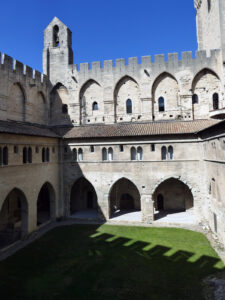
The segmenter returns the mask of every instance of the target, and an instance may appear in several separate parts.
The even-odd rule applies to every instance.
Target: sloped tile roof
[[[53,137],[55,138],[60,137],[54,132],[47,126],[35,124],[18,122],[14,121],[0,121],[0,132],[3,133],[7,133],[25,135],[35,136],[46,137]]]
[[[193,134],[212,126],[222,121],[216,120],[211,119],[209,120],[181,121],[169,121],[138,123],[120,123],[109,125],[90,125],[74,127],[66,132],[63,137],[66,138],[93,138],[116,137],[125,137],[140,136],[163,135],[172,135],[189,134]]]

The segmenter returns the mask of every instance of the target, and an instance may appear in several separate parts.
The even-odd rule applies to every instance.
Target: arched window
[[[108,150],[108,157],[109,161],[112,161],[113,159],[113,149],[110,147]]]
[[[68,105],[67,104],[63,104],[62,107],[62,113],[64,114],[68,114]]]
[[[95,101],[92,105],[92,109],[93,111],[97,111],[98,109],[98,103],[96,102]]]
[[[173,160],[173,148],[174,147],[170,146],[168,148],[168,158],[169,160]]]
[[[28,149],[28,163],[32,163],[32,149],[30,146]]]
[[[127,99],[126,104],[126,112],[127,114],[131,114],[132,112],[132,103],[131,99]]]
[[[3,165],[8,165],[8,149],[9,148],[5,147],[3,149]]]
[[[27,149],[25,146],[23,149],[23,163],[26,164],[27,162]]]
[[[46,150],[46,161],[49,162],[50,160],[50,152],[48,147]]]
[[[192,104],[198,104],[199,100],[198,99],[198,95],[196,94],[195,93],[192,97]]]
[[[53,47],[59,47],[60,43],[59,45],[59,29],[58,25],[55,25],[53,28]]]
[[[102,151],[102,160],[105,161],[107,160],[107,152],[106,148],[103,148]]]
[[[143,151],[141,147],[138,147],[137,150],[137,160],[141,161],[143,158]]]
[[[160,97],[158,100],[158,104],[159,112],[164,112],[165,110],[165,102],[163,97]]]
[[[74,148],[73,151],[73,161],[77,161],[77,149]]]
[[[80,148],[78,151],[78,157],[79,161],[83,161],[83,150]]]
[[[218,110],[219,108],[219,97],[218,93],[214,93],[213,96],[213,110]]]
[[[167,150],[165,146],[164,145],[161,149],[161,156],[162,160],[166,160],[167,158]]]
[[[45,162],[46,160],[46,153],[45,148],[42,148],[42,162]]]
[[[131,160],[136,160],[136,157],[137,153],[135,147],[132,147],[131,150]]]

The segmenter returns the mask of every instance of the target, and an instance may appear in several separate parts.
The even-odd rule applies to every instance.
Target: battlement
[[[164,54],[156,55],[155,54],[154,58],[150,56],[142,56],[140,62],[138,61],[138,57],[134,57],[128,58],[128,64],[124,58],[116,59],[115,61],[111,60],[105,60],[102,65],[100,61],[89,63],[81,63],[78,67],[78,65],[71,66],[78,71],[79,75],[84,77],[96,75],[99,73],[109,74],[113,72],[123,73],[124,72],[135,72],[141,69],[148,70],[153,73],[157,73],[161,70],[163,71],[174,72],[179,70],[188,69],[192,69],[194,70],[203,67],[207,67],[213,66],[219,57],[221,52],[220,48],[219,49],[211,50],[210,56],[208,56],[205,50],[201,51],[197,51],[194,53],[190,51],[186,52],[182,52],[180,60],[178,53],[169,53],[167,58]]]
[[[21,76],[25,81],[28,81],[33,84],[40,85],[47,85],[48,79],[48,77],[42,73],[20,62],[5,54],[0,53],[0,72],[5,72],[14,74],[17,78],[17,75],[21,80]]]

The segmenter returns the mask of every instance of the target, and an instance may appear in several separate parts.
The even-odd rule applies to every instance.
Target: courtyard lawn
[[[53,230],[15,255],[0,263],[0,292],[2,300],[34,300],[38,299],[46,300],[53,299],[68,300],[97,299],[114,300],[119,299],[182,300],[186,299],[201,300],[202,296],[201,280],[208,275],[224,270],[224,266],[207,240],[202,234],[186,230],[169,228],[157,228],[129,227],[102,225],[74,225],[57,228]]]

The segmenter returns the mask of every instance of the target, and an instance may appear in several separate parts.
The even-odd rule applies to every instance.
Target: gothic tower
[[[56,16],[45,30],[44,35],[44,39],[43,62],[43,72],[48,75],[53,84],[54,84],[57,78],[61,78],[61,75],[68,69],[68,65],[73,64],[72,38],[72,33]]]
[[[225,59],[225,0],[194,0],[196,11],[197,36],[198,44],[198,50],[207,50],[207,55],[209,55],[211,49],[223,49],[223,59]]]

